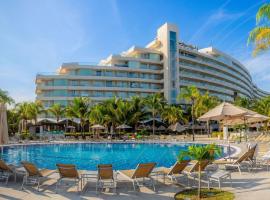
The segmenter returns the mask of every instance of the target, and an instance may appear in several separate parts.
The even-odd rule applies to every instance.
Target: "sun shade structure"
[[[169,126],[168,129],[169,129],[175,132],[181,132],[187,129],[186,128],[186,127],[177,122],[177,123],[174,124]]]
[[[117,127],[115,128],[118,129],[131,129],[132,127],[125,124],[123,124]]]
[[[90,127],[93,129],[101,129],[99,130],[104,129],[105,129],[105,127],[99,124],[97,124]]]
[[[208,121],[213,120],[218,121],[222,121],[224,125],[235,125],[253,123],[265,121],[269,119],[269,117],[262,115],[248,109],[236,106],[232,104],[224,102],[217,106],[200,117],[197,119],[200,121]]]
[[[0,104],[0,144],[7,144],[9,139],[8,136],[8,128],[7,121],[6,106],[4,104]]]
[[[228,119],[235,117],[239,117],[245,115],[243,114],[248,114],[248,112],[247,110],[236,106],[226,102],[224,102],[209,111],[197,119],[200,121],[206,121],[213,120],[218,121]]]

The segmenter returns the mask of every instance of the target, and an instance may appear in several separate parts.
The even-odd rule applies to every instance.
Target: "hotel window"
[[[102,76],[102,72],[100,71],[96,71],[96,76]]]
[[[106,87],[112,87],[113,86],[112,81],[106,81]]]
[[[113,72],[111,71],[105,71],[105,76],[113,77],[111,76],[113,76]]]
[[[130,85],[131,88],[138,88],[138,83],[134,82],[131,82]]]

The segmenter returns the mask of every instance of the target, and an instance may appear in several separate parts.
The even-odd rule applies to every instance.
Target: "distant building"
[[[119,55],[111,55],[96,65],[84,63],[63,63],[57,73],[52,75],[40,74],[36,75],[36,99],[40,100],[46,108],[55,103],[66,105],[75,97],[83,96],[89,97],[94,101],[101,101],[114,96],[126,98],[136,95],[144,97],[150,94],[157,93],[162,93],[169,103],[177,103],[176,98],[180,91],[180,88],[189,85],[194,85],[203,92],[207,91],[225,101],[233,101],[236,96],[240,96],[252,98],[259,98],[270,94],[255,86],[249,72],[240,62],[228,55],[212,47],[205,48],[199,50],[195,47],[179,41],[179,31],[176,25],[166,23],[157,30],[157,37],[145,47],[132,47]]]

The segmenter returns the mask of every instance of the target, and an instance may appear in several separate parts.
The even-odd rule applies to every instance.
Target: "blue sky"
[[[249,31],[255,26],[255,16],[259,6],[268,1],[252,0],[206,0],[202,1],[194,0],[118,0],[45,0],[10,0],[0,2],[0,88],[9,91],[10,95],[17,101],[34,100],[35,96],[35,77],[37,73],[46,72],[55,72],[62,62],[96,62],[112,53],[119,53],[133,45],[144,46],[154,38],[158,27],[166,22],[178,24],[180,31],[180,40],[197,45],[200,49],[211,45],[233,56],[247,66],[251,73],[256,84],[263,89],[270,91],[270,53],[268,52],[255,58],[251,57],[251,47],[247,47],[246,43]]]

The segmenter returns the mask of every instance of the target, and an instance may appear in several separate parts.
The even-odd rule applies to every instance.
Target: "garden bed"
[[[233,200],[234,198],[234,194],[230,192],[221,190],[213,189],[202,188],[201,191],[201,199],[204,200]],[[191,189],[189,190],[185,190],[180,192],[175,195],[175,200],[197,200],[197,189]]]

